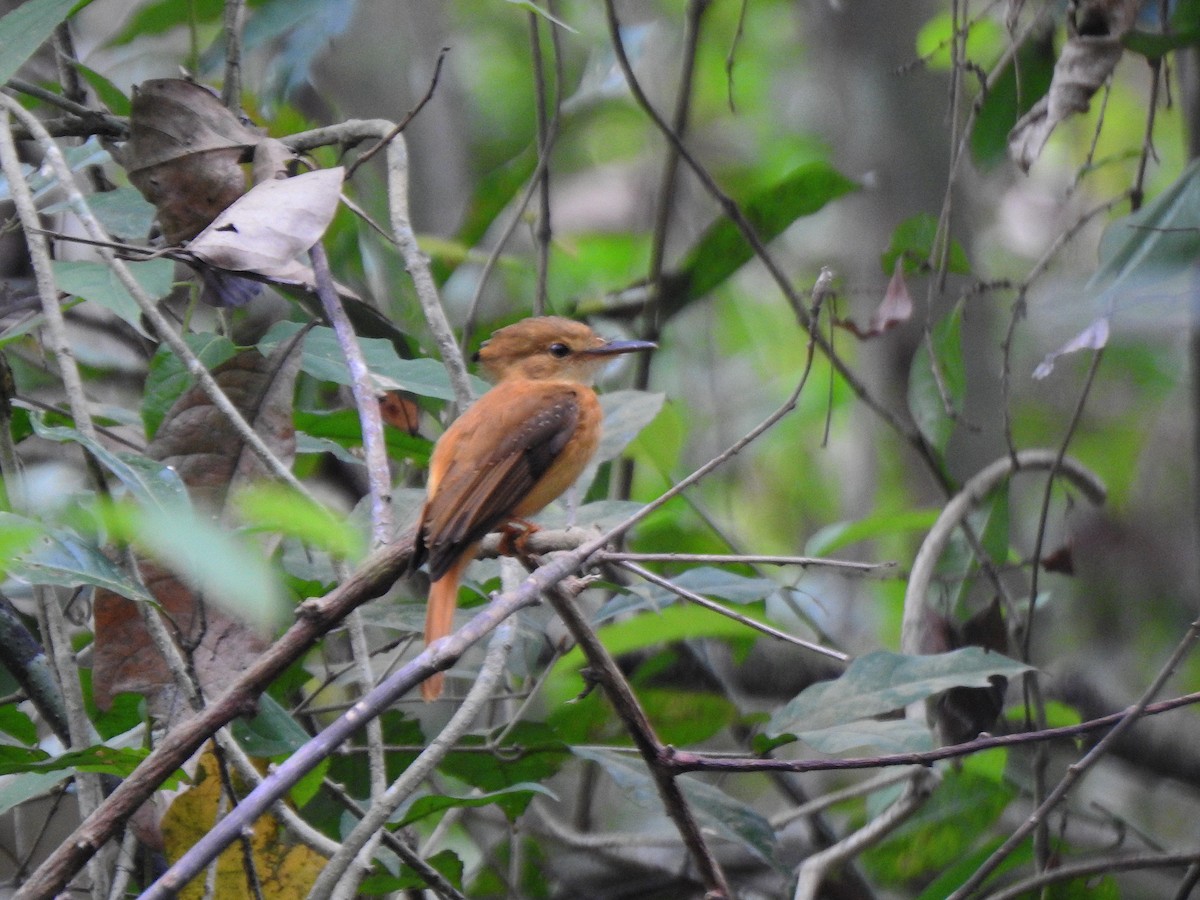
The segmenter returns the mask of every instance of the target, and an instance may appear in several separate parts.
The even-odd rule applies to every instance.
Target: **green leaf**
[[[90,194],[87,198],[88,207],[112,236],[129,240],[143,240],[149,233],[156,215],[155,207],[151,204],[133,187],[123,187],[110,191]],[[70,210],[70,201],[64,200],[46,207],[44,211],[49,214]],[[153,260],[142,260],[143,264]],[[137,266],[132,271],[137,272]]]
[[[809,732],[895,711],[952,687],[988,687],[992,675],[1012,677],[1031,670],[1031,666],[976,647],[968,647],[949,653],[925,656],[909,656],[880,650],[855,659],[839,678],[810,686],[773,715],[766,729],[769,734]]]
[[[506,748],[500,756],[482,752],[450,752],[439,766],[440,770],[481,790],[495,795],[494,801],[509,819],[513,820],[523,812],[534,795],[524,788],[531,783],[542,783],[557,773],[569,757],[569,751],[549,727],[541,723],[523,722],[508,731]],[[487,746],[487,738],[470,734],[460,741],[460,746],[478,748]],[[512,788],[523,788],[516,793],[503,793]]]
[[[940,514],[940,509],[904,509],[896,511],[884,511],[859,520],[834,523],[823,527],[811,536],[805,546],[805,554],[815,556],[825,556],[850,545],[863,541],[892,536],[909,531],[927,531],[935,522]]]
[[[721,568],[698,566],[671,578],[673,583],[695,593],[710,597],[715,597],[735,603],[743,604],[761,601],[778,589],[779,585],[769,578],[751,577],[740,575]]]
[[[693,746],[709,739],[736,721],[739,715],[737,707],[728,700],[715,694],[691,690],[681,690],[639,686],[638,698],[647,715],[654,724],[655,730],[662,742],[679,747]],[[639,670],[638,677],[640,683],[642,674]]]
[[[926,263],[932,262],[938,225],[938,218],[928,213],[921,213],[902,222],[893,230],[889,247],[881,256],[882,271],[888,276],[892,276],[897,258],[903,258],[903,271],[908,274],[917,274]],[[952,240],[950,244],[946,269],[951,273],[968,275],[972,272],[965,250],[959,242]]]
[[[1051,33],[1045,39],[1028,41],[1019,48],[1014,59],[1008,62],[996,82],[983,98],[970,139],[972,157],[979,166],[989,168],[1002,163],[1007,157],[1008,134],[1021,116],[1049,91],[1056,58]]]
[[[0,707],[0,730],[27,745],[31,745],[37,742],[37,729],[30,717],[15,706],[10,704]]]
[[[1149,295],[1161,295],[1167,287],[1166,283],[1174,282],[1190,290],[1195,261],[1200,251],[1200,160],[1196,160],[1164,191],[1136,212],[1109,225],[1102,238],[1099,250],[1100,266],[1083,290],[1084,296],[1097,297],[1100,309],[1105,312]]]
[[[144,748],[115,748],[99,745],[75,751],[69,751],[52,758],[44,751],[34,748],[18,748],[11,745],[0,745],[0,774],[33,773],[46,773],[64,770],[95,772],[126,777],[150,752]]]
[[[633,390],[622,390],[605,393],[599,397],[604,416],[602,436],[595,458],[596,462],[603,462],[617,458],[646,426],[656,418],[662,408],[665,398],[664,394]]]
[[[741,209],[762,243],[770,242],[798,219],[817,212],[829,202],[859,187],[824,162],[814,162],[799,167],[781,181],[749,199]],[[708,228],[685,258],[681,267],[671,278],[675,285],[664,300],[663,318],[667,318],[691,301],[708,293],[726,280],[753,258],[754,252],[731,219],[722,216]]]
[[[97,548],[67,529],[49,528],[36,539],[27,552],[9,564],[9,574],[28,583],[74,587],[86,584],[112,591],[128,598],[145,602],[153,602],[149,594],[125,575]],[[13,520],[26,521],[6,513],[0,513],[0,531]]]
[[[13,514],[0,512],[0,571],[6,571],[12,561],[25,553],[39,537],[45,534],[44,528],[39,522]]]
[[[189,510],[166,511],[148,509],[141,510],[134,520],[134,539],[139,549],[174,572],[192,588],[202,592],[206,600],[218,605],[231,616],[269,633],[287,619],[289,610],[280,585],[263,554],[251,542],[222,526]]]
[[[260,483],[238,492],[233,501],[234,507],[243,521],[253,530],[275,532],[295,538],[308,545],[325,550],[337,557],[356,562],[365,556],[367,545],[366,537],[345,518],[336,516],[328,510],[283,484]]]
[[[415,799],[401,811],[398,818],[394,818],[390,827],[401,828],[447,809],[458,808],[478,808],[496,804],[499,799],[508,799],[513,795],[520,794],[524,806],[531,800],[534,794],[540,794],[558,802],[558,796],[548,788],[534,782],[526,782],[483,794],[472,794],[468,796],[436,795],[426,795]]]
[[[71,774],[65,771],[55,771],[46,773],[24,773],[20,778],[0,779],[0,814],[6,813],[14,807],[47,793]]]
[[[713,785],[685,776],[676,780],[701,825],[742,846],[761,859],[779,869],[780,865],[776,857],[777,841],[769,822],[751,807],[737,800]],[[573,751],[576,756],[599,764],[619,788],[639,807],[657,812],[661,810],[661,801],[644,761],[639,757],[596,748],[574,747]]]
[[[356,411],[351,408],[326,412],[297,409],[294,413],[294,422],[297,432],[318,440],[323,439],[334,442],[342,448],[362,448],[361,422]],[[411,435],[385,424],[384,431],[385,442],[389,455],[396,459],[413,461],[422,466],[427,465],[434,443],[418,435]],[[298,442],[297,452],[334,452],[330,447],[322,445],[302,449]],[[343,459],[362,465],[361,458],[348,455]]]
[[[608,625],[598,630],[599,637],[611,653],[615,656],[675,641],[703,638],[713,638],[731,641],[752,641],[757,634],[742,624],[704,608],[681,603],[657,612],[649,612],[621,622]],[[578,673],[586,664],[582,651],[576,647],[561,657],[547,679],[545,690],[552,702],[564,702],[578,695],[583,688],[583,682]]]
[[[928,68],[935,70],[950,70],[953,65],[953,49],[955,41],[954,17],[948,11],[936,14],[919,30],[916,41],[916,51]],[[968,26],[964,52],[964,56],[975,64],[986,69],[1006,45],[1008,38],[1002,26],[994,20],[986,16],[980,16],[972,19]]]
[[[427,879],[407,865],[402,865],[398,876],[385,872],[377,872],[367,876],[359,882],[358,890],[359,896],[377,896],[428,888]],[[424,860],[447,879],[454,886],[461,887],[464,868],[462,861],[453,850],[444,850]]]
[[[93,69],[77,61],[72,61],[73,65],[87,83],[96,93],[101,102],[107,107],[110,112],[117,116],[128,117],[131,113],[131,101],[111,80]],[[101,193],[93,195],[92,200],[105,194]],[[132,236],[123,232],[122,236]],[[113,191],[104,193],[117,193]]]
[[[923,342],[914,356],[911,368],[908,389],[908,405],[916,425],[932,447],[943,454],[957,424],[957,418],[963,407],[966,375],[961,342],[962,306],[957,306],[954,311],[935,324],[930,338],[937,367],[936,373],[927,343]]]
[[[0,83],[7,83],[27,60],[50,38],[57,26],[76,12],[89,4],[91,0],[28,0],[0,19]]]
[[[41,414],[36,412],[31,415],[32,425],[40,438],[60,442],[69,442],[81,444],[124,485],[140,505],[149,508],[155,508],[168,513],[191,505],[187,489],[176,470],[163,463],[138,454],[112,451],[100,443],[69,427],[44,425]]]
[[[359,337],[359,342],[366,362],[379,390],[400,389],[422,396],[446,400],[454,398],[445,369],[438,361],[428,358],[401,360],[390,340]],[[301,367],[305,372],[319,380],[345,385],[350,383],[349,372],[334,333],[330,328],[319,326],[311,329],[304,339]],[[260,351],[266,354],[276,345],[293,337],[303,326],[294,322],[281,322],[273,326],[258,344]],[[477,388],[482,391],[488,386],[477,378]]]
[[[150,362],[144,388],[141,414],[147,437],[153,439],[167,412],[176,401],[191,385],[194,379],[183,363],[164,343],[158,349]],[[209,371],[236,355],[237,349],[229,339],[221,335],[209,333],[188,333],[183,336],[186,343]]]
[[[1016,794],[1016,789],[1006,784],[996,784],[960,771],[946,771],[941,784],[921,809],[893,832],[876,848],[864,855],[868,870],[875,876],[894,884],[922,881],[970,854],[981,841],[990,838],[989,829]]]
[[[297,722],[293,716],[268,694],[259,695],[257,714],[251,718],[240,717],[231,725],[234,736],[246,752],[252,756],[263,758],[271,758],[289,755],[297,750],[311,739],[311,735]]]
[[[807,730],[795,736],[820,753],[835,755],[853,751],[883,754],[915,753],[931,750],[934,746],[933,735],[926,723],[904,719],[878,720],[872,719],[862,719],[857,721],[822,729]]]
[[[115,314],[145,337],[151,337],[141,322],[141,309],[107,264],[93,261],[53,260],[52,264],[56,285],[65,292],[99,304]],[[170,292],[173,281],[174,263],[166,258],[146,261],[126,263],[130,271],[146,293],[156,300]]]
[[[111,41],[115,45],[122,45],[147,36],[163,34],[173,28],[189,26],[193,21],[200,23],[218,20],[224,8],[224,0],[191,0],[187,3],[181,3],[176,0],[158,0],[142,6],[130,17],[123,30]]]

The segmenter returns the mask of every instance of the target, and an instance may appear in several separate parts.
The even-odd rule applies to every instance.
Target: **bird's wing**
[[[565,384],[525,382],[508,391],[505,384],[487,393],[444,434],[431,461],[431,495],[422,514],[421,541],[427,549],[430,575],[435,581],[465,549],[501,524],[560,456],[576,429],[580,414],[579,388]]]

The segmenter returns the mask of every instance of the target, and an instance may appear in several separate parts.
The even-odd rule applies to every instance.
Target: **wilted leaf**
[[[248,835],[255,870],[264,897],[289,898],[306,896],[326,860],[307,847],[296,842],[271,813],[258,819]],[[192,786],[176,798],[162,818],[162,831],[167,857],[172,862],[176,861],[215,825],[219,810],[224,809],[228,799],[222,800],[222,787],[215,760],[209,751],[201,757],[200,768]],[[236,842],[217,858],[215,897],[239,897],[249,895],[242,844]],[[205,896],[205,875],[201,874],[180,891],[178,896],[184,900],[197,900]]]
[[[411,435],[415,435],[419,432],[420,420],[420,407],[412,398],[403,391],[385,391],[379,398],[379,404],[381,417],[384,423]]]
[[[344,169],[339,167],[308,172],[291,178],[268,181],[256,185],[219,214],[204,231],[188,244],[188,253],[204,263],[227,271],[252,273],[280,281],[312,283],[311,270],[295,258],[308,251],[321,237],[332,220],[339,201]]]
[[[1121,39],[1132,25],[1141,0],[1084,0],[1075,6],[1069,37],[1056,64],[1049,92],[1015,125],[1009,137],[1009,154],[1025,172],[1038,157],[1053,130],[1068,117],[1087,110],[1092,96],[1111,75],[1124,52]]]
[[[145,583],[185,640],[193,643],[193,665],[205,691],[216,694],[261,654],[267,637],[244,623],[249,620],[269,629],[281,613],[281,593],[263,557],[210,518],[223,512],[230,490],[266,475],[265,467],[201,390],[194,387],[182,395],[167,414],[146,455],[174,467],[203,516],[144,515],[137,522],[137,542],[170,569],[146,561],[142,568]],[[115,695],[127,690],[143,693],[153,713],[178,715],[182,708],[173,698],[173,677],[148,637],[138,609],[119,595],[100,591],[95,600],[94,694],[97,705],[104,710]],[[255,350],[244,351],[213,371],[218,384],[268,446],[286,462],[294,449],[292,402],[299,355],[285,345],[268,359]],[[202,598],[225,602],[225,609],[200,608]],[[206,596],[198,596],[188,585],[202,589]]]
[[[850,331],[861,340],[879,336],[910,319],[913,311],[913,303],[904,276],[903,260],[898,256],[894,265],[894,270],[882,301],[873,314],[866,328],[861,328],[852,320],[835,320],[835,324]]]
[[[158,211],[158,219],[167,242],[175,245],[200,233],[218,214],[245,192],[245,177],[239,163],[261,136],[244,125],[209,89],[186,79],[154,79],[134,87],[129,140],[124,147],[121,160],[133,184]]]
[[[955,686],[988,687],[993,675],[1015,676],[1033,668],[1000,655],[972,647],[945,654],[929,656],[907,656],[886,651],[876,651],[855,659],[844,673],[837,679],[812,685],[774,714],[766,730],[770,734],[809,732],[895,711],[934,694]]]
[[[1098,350],[1107,345],[1110,330],[1108,317],[1101,317],[1090,324],[1080,333],[1058,349],[1049,353],[1035,369],[1033,373],[1034,378],[1040,380],[1045,378],[1051,374],[1058,358],[1064,355],[1087,349]]]

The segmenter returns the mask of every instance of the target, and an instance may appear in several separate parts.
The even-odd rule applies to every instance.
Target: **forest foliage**
[[[1200,2],[967,3],[534,2],[373,5],[332,1],[27,0],[0,19],[0,158],[8,225],[0,250],[7,286],[0,298],[0,571],[0,812],[10,826],[1,869],[20,897],[51,897],[68,885],[93,896],[350,897],[423,889],[441,897],[1187,896],[1200,875],[1196,814],[1196,527],[1195,262],[1200,246],[1196,63]],[[492,539],[470,571],[454,636],[427,649],[420,640],[428,578],[408,566],[426,470],[436,437],[486,385],[468,372],[472,353],[496,327],[546,312],[589,320],[602,333],[655,340],[656,353],[612,367],[600,390],[606,428],[595,462],[528,540],[532,558],[501,558]],[[450,692],[436,705],[416,700],[419,682],[448,667]]]

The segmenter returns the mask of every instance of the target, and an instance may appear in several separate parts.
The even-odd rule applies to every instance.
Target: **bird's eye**
[[[556,342],[549,347],[549,352],[553,357],[561,359],[570,354],[570,348],[565,344],[560,342]]]

